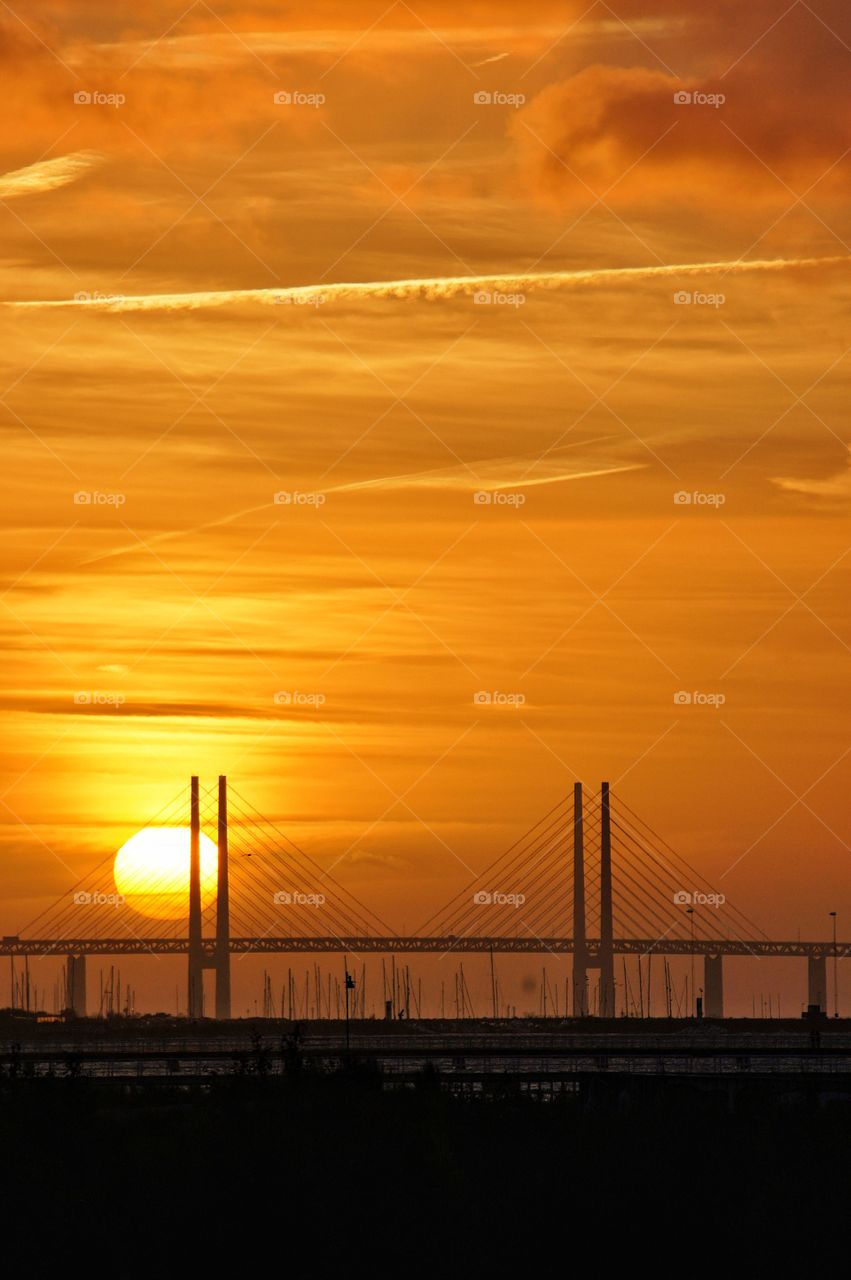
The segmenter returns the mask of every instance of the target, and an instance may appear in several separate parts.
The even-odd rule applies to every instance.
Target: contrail
[[[323,486],[320,491],[326,498],[330,495],[377,491],[390,492],[414,489],[475,492],[480,490],[490,493],[508,489],[519,489],[623,473],[641,469],[643,462],[607,460],[598,452],[593,451],[592,446],[615,439],[607,436],[580,443],[548,458],[512,457],[480,459],[458,466]],[[235,523],[247,517],[262,513],[280,512],[270,490],[269,499],[262,504],[243,509],[187,529],[162,531],[135,542],[87,557],[82,563],[87,565],[146,550],[155,544],[205,532]],[[579,451],[571,465],[575,450]]]
[[[502,52],[495,55],[485,58],[480,61],[470,64],[476,68],[501,61],[510,56],[511,56],[509,52]]]
[[[453,276],[309,285],[293,287],[190,292],[152,295],[86,294],[69,299],[38,301],[12,301],[1,304],[7,307],[44,309],[51,308],[84,307],[113,312],[191,310],[249,303],[264,305],[318,306],[335,301],[354,302],[369,299],[417,300],[436,301],[463,295],[516,293],[538,289],[553,290],[664,278],[679,280],[721,273],[732,275],[820,267],[851,263],[851,257],[842,255],[816,258],[723,261],[642,267],[601,268],[586,270],[530,273],[514,272],[468,276]]]

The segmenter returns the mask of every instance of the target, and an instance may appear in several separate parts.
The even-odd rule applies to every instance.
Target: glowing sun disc
[[[189,898],[190,830],[186,827],[148,827],[136,833],[123,844],[115,856],[113,874],[117,890],[132,909],[152,918],[171,919],[188,916]],[[202,911],[216,899],[217,851],[215,844],[201,832],[200,841],[201,899]]]

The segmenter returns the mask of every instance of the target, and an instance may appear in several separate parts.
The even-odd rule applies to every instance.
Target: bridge
[[[203,970],[215,971],[215,1017],[231,1018],[231,956],[253,954],[539,954],[572,957],[571,1000],[573,1016],[615,1015],[615,956],[633,956],[646,963],[649,994],[651,959],[688,956],[703,960],[703,1011],[709,1018],[723,1017],[723,958],[796,957],[807,961],[809,1007],[827,1011],[827,960],[851,956],[851,942],[771,940],[602,783],[598,794],[588,796],[580,783],[411,935],[400,937],[331,874],[221,778],[205,792],[195,776],[189,787],[189,871],[188,920],[169,911],[168,903],[186,895],[186,867],[176,876],[173,868],[115,892],[112,853],[19,934],[0,939],[0,957],[66,956],[66,1005],[80,1016],[86,1013],[86,959],[91,956],[166,955],[187,956],[187,1007],[190,1018],[203,1017]],[[146,827],[185,827],[186,796],[181,792]],[[215,865],[202,874],[202,839],[214,853]],[[317,927],[305,929],[307,912]]]

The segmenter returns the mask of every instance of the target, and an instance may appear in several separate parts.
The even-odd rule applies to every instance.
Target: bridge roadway
[[[293,936],[231,937],[230,954],[362,953],[540,953],[573,954],[573,939],[568,937],[502,937],[449,935],[432,937],[378,936]],[[851,957],[851,942],[808,941],[674,939],[662,937],[654,939],[614,939],[613,952],[622,955],[676,955],[763,957],[780,956],[819,959]],[[82,938],[38,939],[4,936],[0,941],[0,956],[101,955],[183,955],[189,952],[188,938]],[[214,962],[216,939],[208,937],[201,942],[205,961]],[[599,957],[599,939],[589,939],[586,944],[587,959],[592,965]]]
[[[623,1022],[610,1031],[587,1031],[565,1024],[547,1031],[523,1021],[394,1024],[386,1031],[379,1022],[351,1024],[351,1056],[381,1073],[385,1088],[415,1082],[426,1068],[432,1069],[445,1087],[471,1089],[514,1085],[528,1089],[581,1089],[592,1079],[661,1078],[669,1081],[714,1078],[800,1082],[830,1078],[844,1094],[851,1097],[851,1029],[823,1018],[817,1027],[790,1022],[774,1028],[746,1029],[740,1024],[645,1022],[630,1030]],[[135,1029],[125,1020],[121,1029],[97,1023],[18,1029],[13,1044],[0,1035],[0,1078],[47,1078],[68,1075],[114,1082],[191,1083],[227,1075],[284,1076],[293,1070],[294,1060],[323,1074],[345,1068],[347,1059],[345,1026],[339,1022],[301,1023],[295,1039],[291,1022],[253,1022],[254,1037],[233,1024],[219,1024],[207,1034],[175,1035],[140,1021]]]

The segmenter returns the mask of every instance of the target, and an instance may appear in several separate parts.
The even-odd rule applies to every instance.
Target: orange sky
[[[771,934],[826,936],[831,908],[851,927],[848,829],[848,365],[851,16],[839,0],[779,3],[540,3],[524,17],[515,4],[195,4],[52,3],[5,6],[0,24],[7,129],[0,162],[2,425],[4,436],[2,930],[13,931],[137,828],[189,778],[224,773],[395,926],[413,928],[573,784],[603,778]],[[724,707],[674,704],[677,690],[724,694]],[[522,707],[476,704],[479,690],[523,694]],[[333,290],[335,283],[430,281],[396,289]],[[281,690],[322,694],[322,705],[275,702]],[[97,690],[121,705],[74,702]],[[675,503],[676,492],[724,500]]]

